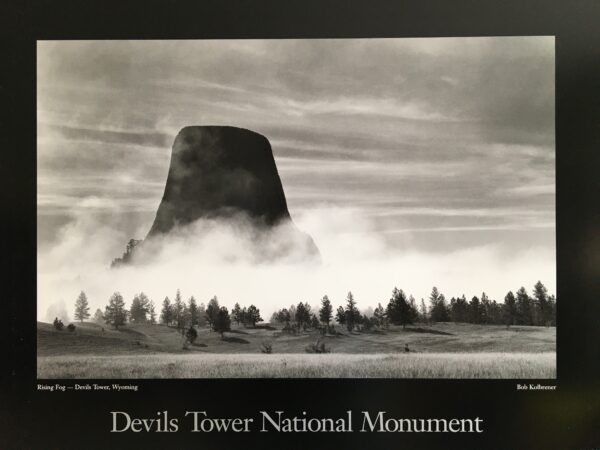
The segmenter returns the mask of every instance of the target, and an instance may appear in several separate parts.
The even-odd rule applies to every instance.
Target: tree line
[[[167,297],[163,300],[161,309],[158,318],[154,302],[142,292],[134,296],[128,310],[123,297],[118,291],[112,294],[104,310],[97,309],[93,317],[94,322],[112,326],[117,329],[127,323],[138,324],[144,323],[151,324],[161,323],[180,330],[183,334],[198,327],[209,326],[211,330],[220,333],[222,338],[224,332],[231,330],[231,321],[250,327],[255,327],[257,323],[263,320],[257,307],[253,305],[242,308],[237,302],[230,314],[227,307],[219,305],[216,295],[211,299],[206,306],[202,303],[198,304],[193,295],[185,302],[178,289],[172,301]],[[81,322],[90,318],[89,303],[86,294],[82,290],[75,303],[75,318]]]
[[[449,300],[434,286],[426,304],[422,298],[418,306],[414,297],[395,287],[385,307],[379,302],[376,308],[361,312],[352,292],[348,293],[344,304],[335,309],[327,295],[322,298],[318,310],[314,311],[307,302],[300,302],[274,312],[269,321],[283,325],[283,331],[294,333],[311,329],[318,329],[325,333],[334,331],[334,323],[351,331],[369,330],[375,328],[385,329],[391,324],[404,326],[418,322],[461,322],[477,324],[556,326],[556,297],[549,294],[545,286],[539,281],[534,286],[531,296],[523,286],[514,293],[509,290],[502,303],[491,299],[483,292],[480,297],[474,296],[468,301],[464,295]],[[158,315],[154,303],[142,292],[134,296],[128,310],[122,295],[118,292],[113,293],[104,310],[97,309],[92,320],[118,328],[128,323],[164,324],[181,330],[182,335],[192,329],[207,326],[212,330],[221,334],[231,330],[231,322],[248,327],[254,327],[263,320],[259,309],[254,305],[243,307],[236,303],[231,311],[220,305],[216,296],[209,300],[208,305],[198,304],[193,295],[185,302],[178,289],[172,301],[166,296]],[[90,317],[89,306],[86,294],[81,292],[75,302],[75,318],[82,322]]]

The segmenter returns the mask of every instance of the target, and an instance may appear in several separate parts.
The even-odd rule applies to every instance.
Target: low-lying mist
[[[448,298],[464,294],[469,298],[485,291],[491,298],[501,302],[508,291],[524,286],[530,291],[535,281],[542,280],[551,293],[555,292],[555,255],[552,249],[526,246],[518,253],[507,253],[500,243],[468,248],[452,252],[423,252],[412,246],[408,233],[403,245],[389,245],[359,209],[320,208],[295,215],[297,227],[313,238],[321,254],[321,263],[306,255],[303,242],[290,242],[286,227],[277,227],[267,232],[257,232],[248,220],[201,220],[142,246],[135,256],[135,263],[111,270],[110,261],[122,254],[128,239],[145,237],[147,230],[140,228],[136,236],[127,236],[116,227],[98,224],[91,215],[78,217],[62,228],[54,243],[38,250],[38,320],[52,321],[64,304],[72,317],[74,301],[82,289],[88,296],[92,316],[97,307],[103,310],[113,292],[120,291],[129,306],[133,295],[142,291],[153,300],[158,313],[165,295],[172,299],[178,288],[186,301],[192,294],[197,301],[206,303],[216,294],[220,303],[230,308],[238,301],[242,306],[253,304],[260,308],[262,317],[267,320],[274,310],[303,301],[317,308],[322,297],[327,294],[336,308],[345,303],[347,292],[351,290],[361,309],[386,304],[395,285],[419,300],[427,298],[434,284]]]

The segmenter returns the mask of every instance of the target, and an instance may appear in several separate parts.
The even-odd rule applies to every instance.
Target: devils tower
[[[265,232],[277,227],[279,240],[286,241],[277,245],[279,256],[299,248],[310,258],[319,258],[319,252],[311,237],[298,230],[292,220],[287,207],[287,203],[270,144],[266,137],[250,130],[227,126],[187,126],[179,132],[173,144],[169,171],[163,196],[152,225],[144,242],[151,241],[154,237],[167,235],[175,229],[203,219],[227,221],[238,220],[242,215],[258,233]],[[114,260],[114,266],[132,259],[133,247],[139,242],[132,240],[122,259]]]

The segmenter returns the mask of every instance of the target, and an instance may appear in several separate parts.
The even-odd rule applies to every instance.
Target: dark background
[[[0,5],[2,43],[0,140],[2,179],[2,317],[5,349],[0,360],[8,362],[0,400],[0,449],[117,448],[317,448],[511,448],[591,448],[600,446],[600,298],[600,235],[599,198],[600,113],[600,2],[594,1],[391,1],[168,1],[14,1]],[[101,39],[296,38],[478,36],[530,35],[556,35],[557,236],[558,360],[557,391],[516,391],[517,380],[139,380],[139,392],[36,392],[36,39]],[[285,410],[289,416],[305,411],[316,417],[339,417],[347,410],[388,411],[391,417],[422,418],[483,418],[484,434],[314,434],[254,433],[250,434],[132,433],[110,434],[110,410],[124,410],[141,417],[155,417],[157,411],[169,410],[171,416],[181,416],[187,410],[206,410],[212,417],[257,417],[258,410]]]

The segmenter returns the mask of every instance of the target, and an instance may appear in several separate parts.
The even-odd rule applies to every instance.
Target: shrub
[[[67,330],[70,332],[74,332],[76,328],[76,326],[72,323],[67,326]]]
[[[330,353],[330,349],[326,347],[325,343],[320,341],[320,339],[319,338],[316,342],[308,345],[305,350],[306,353]]]
[[[272,344],[270,343],[265,342],[261,343],[261,353],[267,354],[271,354],[272,352]]]
[[[62,320],[55,318],[53,322],[53,325],[56,330],[62,331],[64,327]]]
[[[287,324],[282,328],[282,332],[285,334],[297,335],[298,330],[295,326],[288,324]]]
[[[188,343],[193,344],[197,338],[198,335],[196,329],[192,326],[186,331],[185,336]]]

